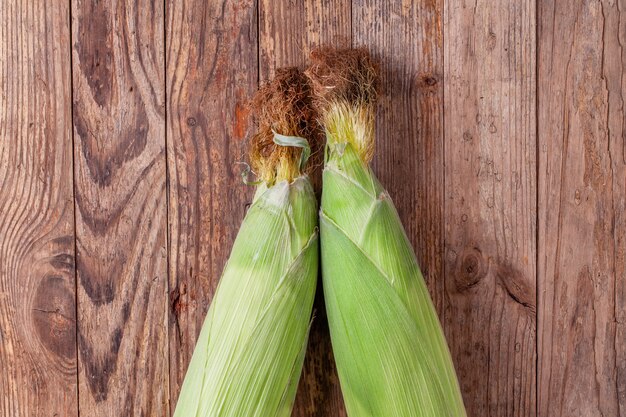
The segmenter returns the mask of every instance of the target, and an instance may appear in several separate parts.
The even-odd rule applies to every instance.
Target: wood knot
[[[75,358],[76,341],[75,336],[75,314],[73,290],[65,278],[58,275],[50,275],[43,278],[35,293],[31,310],[31,315],[38,337],[46,348],[56,354],[67,359]]]
[[[189,127],[193,127],[197,125],[197,121],[194,117],[191,117],[187,118],[186,122]]]
[[[487,36],[487,50],[490,51],[494,50],[497,42],[497,37],[495,33],[494,32],[490,30]]]
[[[176,318],[183,312],[187,309],[187,303],[184,302],[186,291],[186,285],[183,283],[180,288],[177,286],[171,291],[169,295],[170,301],[170,307],[171,311]]]
[[[434,75],[430,74],[425,74],[421,76],[421,83],[423,86],[432,87],[438,84],[438,80]]]
[[[459,269],[455,277],[455,284],[458,291],[464,291],[476,285],[487,273],[487,266],[482,255],[482,252],[477,248],[471,248],[466,250],[462,253]]]

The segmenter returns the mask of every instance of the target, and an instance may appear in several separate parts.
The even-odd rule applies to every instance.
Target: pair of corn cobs
[[[290,417],[306,349],[319,263],[322,267],[323,287],[333,349],[347,411],[350,417],[462,417],[465,412],[451,358],[435,311],[414,254],[391,199],[369,168],[374,146],[374,124],[378,82],[378,69],[365,49],[336,50],[325,48],[313,52],[306,75],[294,68],[278,71],[273,81],[260,89],[253,102],[259,129],[251,141],[251,165],[258,178],[256,194],[242,224],[198,340],[176,407],[175,417]],[[305,168],[312,149],[312,157],[324,155],[321,211]]]

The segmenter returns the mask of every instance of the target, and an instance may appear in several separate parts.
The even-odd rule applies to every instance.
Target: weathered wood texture
[[[52,8],[38,0],[29,1],[9,0],[0,3],[0,165],[0,416],[77,416],[75,295],[74,290],[74,228],[72,178],[70,54],[69,43],[70,26],[68,4],[61,4]]]
[[[536,410],[536,168],[536,151],[535,2],[526,0],[461,2],[448,0],[445,4],[444,30],[445,93],[444,110],[445,140],[445,200],[444,204],[445,238],[445,281],[448,303],[444,316],[444,325],[456,366],[469,416],[536,416]]]
[[[242,184],[237,162],[246,160],[244,140],[250,132],[247,102],[257,87],[257,12],[254,1],[231,2],[227,1],[208,2],[204,0],[167,0],[167,7],[167,130],[169,181],[169,194],[170,348],[171,408],[173,412],[178,394],[200,330],[246,208],[252,197],[251,190]]]
[[[351,4],[349,0],[308,1],[304,2],[261,0],[259,4],[259,69],[260,83],[266,82],[274,73],[277,68],[291,66],[306,67],[309,55],[313,48],[323,45],[332,45],[338,47],[349,47],[352,41],[351,24]],[[314,306],[314,319],[311,327],[308,346],[293,413],[294,417],[333,416],[342,417],[346,414],[333,357],[320,277],[318,284]],[[321,166],[311,174],[314,186],[319,194],[321,183]]]
[[[450,343],[469,416],[626,417],[626,118],[624,114],[626,21],[624,0],[505,1],[395,0],[230,1],[179,0],[69,0],[56,2],[7,0],[0,3],[0,349],[0,416],[170,416],[198,334],[253,190],[241,185],[237,161],[245,160],[245,139],[252,133],[246,103],[256,88],[282,66],[305,65],[310,49],[321,44],[368,46],[382,62],[383,95],[379,111],[374,169],[394,199],[416,251]],[[345,416],[319,287],[317,310],[295,407],[294,416]]]
[[[623,1],[546,1],[540,3],[539,22],[538,94],[539,98],[539,264],[539,415],[547,416],[626,416],[626,147],[624,103],[626,57],[623,50],[626,34],[623,15],[626,5]]]
[[[165,109],[164,94],[164,17],[163,2],[154,0],[115,0],[105,1],[73,0],[72,5],[74,122],[75,194],[76,211],[79,395],[79,412],[86,416],[165,416],[169,413],[168,374],[167,278]]]
[[[259,58],[260,80],[265,81],[269,79],[277,68],[289,66],[306,66],[310,52],[314,48],[321,45],[331,45],[345,47],[350,47],[352,38],[351,27],[351,4],[349,0],[314,0],[306,2],[259,0]]]

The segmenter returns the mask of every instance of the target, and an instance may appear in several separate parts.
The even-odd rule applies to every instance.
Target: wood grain
[[[259,0],[259,57],[260,79],[264,81],[269,79],[277,68],[289,66],[297,66],[306,67],[311,50],[320,45],[331,45],[341,47],[350,47],[352,38],[351,27],[351,2],[347,0],[315,0],[306,2]]]
[[[74,122],[75,144],[75,179],[78,299],[79,398],[80,415],[93,416],[168,416],[168,374],[166,189],[163,16],[163,2],[152,0],[113,0],[99,2],[72,0]]]
[[[171,408],[174,412],[177,397],[200,330],[246,208],[252,197],[252,189],[243,185],[239,174],[242,168],[235,163],[247,159],[244,140],[250,132],[247,102],[257,86],[257,12],[254,1],[227,1],[207,2],[203,0],[167,1],[167,102],[168,108],[167,131],[169,178],[169,227],[170,235],[169,258],[170,282],[169,334],[170,352]]]
[[[540,2],[538,87],[539,101],[539,211],[539,302],[539,415],[544,416],[626,416],[626,164],[624,98],[625,87],[624,78],[626,59],[623,49],[626,34],[624,26],[625,2],[593,1]]]
[[[445,328],[455,362],[469,416],[536,416],[536,410],[536,193],[536,150],[535,1],[498,1],[445,1],[444,37],[445,89],[444,113],[445,133],[445,260],[446,292],[450,307],[445,314]]]
[[[253,190],[240,184],[238,161],[246,159],[245,140],[252,132],[245,102],[280,66],[305,65],[310,50],[319,44],[367,46],[382,60],[383,94],[378,114],[375,172],[393,197],[421,265],[451,346],[469,416],[626,417],[626,117],[623,110],[626,87],[626,0],[473,1],[431,0],[314,0],[305,2],[258,0],[123,0],[46,2],[41,0],[0,1],[0,347],[0,416],[163,416],[171,414],[198,334]],[[305,365],[294,410],[294,416],[346,416],[333,359],[320,286]]]
[[[267,81],[274,73],[277,68],[289,66],[299,66],[303,68],[307,65],[309,54],[313,48],[323,45],[330,45],[338,47],[350,47],[352,38],[351,27],[351,4],[349,0],[321,0],[302,2],[262,0],[259,3],[259,71],[261,83]],[[294,406],[293,416],[301,417],[330,416],[346,416],[333,357],[320,277],[314,304],[314,319],[311,327],[306,355],[299,387]],[[321,190],[321,167],[310,174],[315,188]]]
[[[74,284],[74,233],[72,183],[71,110],[69,50],[69,11],[66,3],[50,9],[40,0],[24,1],[9,0],[0,3],[0,153],[0,416],[77,416],[76,359],[76,332]]]

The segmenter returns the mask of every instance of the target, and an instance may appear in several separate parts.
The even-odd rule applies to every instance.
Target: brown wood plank
[[[351,4],[349,0],[321,0],[302,2],[262,0],[259,3],[259,24],[260,78],[262,83],[272,76],[277,68],[289,66],[305,67],[311,50],[316,46],[329,45],[348,48],[351,44]],[[325,416],[346,416],[332,352],[320,278],[314,304],[314,320],[310,331],[308,347],[292,416],[302,417]],[[321,183],[320,171],[311,174],[313,182],[318,190]]]
[[[273,75],[276,68],[291,66],[306,66],[311,50],[317,46],[328,45],[347,47],[351,46],[351,0],[318,0],[306,2],[259,0],[259,58],[260,78],[263,82]]]
[[[624,105],[626,56],[623,49],[625,38],[625,1],[545,1],[539,3],[539,61],[538,73],[539,147],[540,151],[539,168],[539,307],[539,415],[552,417],[569,416],[626,416],[626,150]]]
[[[154,0],[128,0],[106,1],[72,0],[74,120],[75,196],[76,201],[78,329],[80,414],[87,416],[164,416],[169,414],[168,377],[166,186],[164,75],[164,17],[163,2]]]
[[[537,215],[536,148],[536,40],[535,0],[522,0],[461,2],[445,1],[443,22],[445,85],[444,89],[445,157],[445,194],[444,198],[446,295],[450,301],[445,313],[445,325],[469,416],[536,416],[536,219]]]
[[[169,195],[170,345],[171,408],[173,413],[178,394],[200,330],[246,208],[252,197],[252,189],[243,185],[239,174],[242,168],[235,162],[246,160],[245,139],[250,133],[247,103],[257,86],[257,12],[254,1],[168,0],[166,8],[167,60],[167,130],[169,181]]]
[[[55,7],[48,7],[47,2],[38,0],[24,1],[8,0],[0,3],[0,162],[0,416],[77,416],[74,232],[71,129],[70,28],[68,3],[60,3]]]

